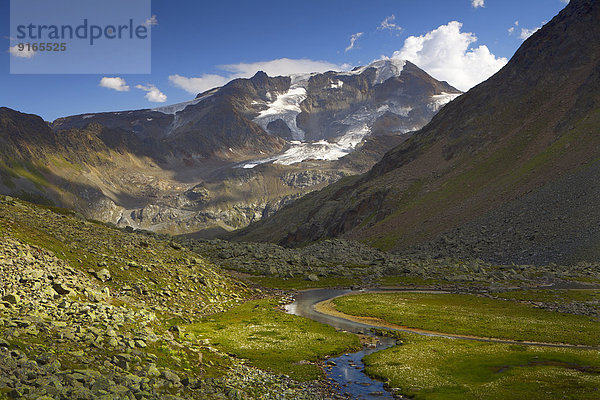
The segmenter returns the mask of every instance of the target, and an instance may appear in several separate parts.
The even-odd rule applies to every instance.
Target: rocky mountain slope
[[[464,257],[479,257],[496,261],[538,263],[600,258],[600,214],[594,206],[598,188],[596,176],[600,145],[600,3],[589,0],[574,0],[558,15],[526,41],[501,71],[442,109],[427,126],[391,151],[365,175],[350,178],[307,196],[268,219],[262,221],[239,233],[236,238],[247,240],[267,240],[294,246],[328,237],[340,237],[358,239],[386,250],[423,251],[428,255],[458,254]]]
[[[283,376],[261,371],[215,348],[208,337],[199,338],[187,330],[187,324],[197,322],[204,316],[228,309],[260,293],[258,289],[251,289],[204,258],[158,235],[125,229],[119,230],[100,223],[86,220],[72,211],[42,207],[0,195],[0,398],[49,399],[200,399],[253,398],[263,396],[312,399],[325,398],[318,383],[299,383]]]
[[[182,234],[204,230],[208,236],[243,227],[272,213],[308,192],[325,187],[343,177],[366,171],[390,148],[405,140],[409,132],[426,124],[442,105],[461,94],[446,83],[436,81],[414,65],[397,60],[383,60],[353,71],[273,77],[260,73],[249,79],[237,79],[222,87],[207,92],[188,102],[154,109],[82,115],[62,118],[48,124],[38,117],[0,108],[0,192],[34,201],[74,208],[89,217],[117,224],[176,234]]]

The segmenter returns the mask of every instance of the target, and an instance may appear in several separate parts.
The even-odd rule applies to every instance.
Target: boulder
[[[7,294],[9,295],[5,295],[2,299],[4,301],[12,304],[15,305],[19,304],[20,300],[20,296],[16,294]]]
[[[94,276],[98,279],[103,282],[107,282],[107,281],[111,280],[111,276],[109,271],[105,268],[94,272]]]

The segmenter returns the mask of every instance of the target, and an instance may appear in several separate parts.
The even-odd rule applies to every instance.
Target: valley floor
[[[346,314],[379,318],[390,323],[446,333],[598,347],[600,290],[583,289],[600,283],[599,266],[592,264],[535,267],[490,265],[480,261],[408,259],[345,241],[325,241],[297,251],[271,245],[183,240],[177,243],[168,237],[147,232],[119,229],[85,219],[71,211],[37,206],[6,197],[0,197],[0,397],[35,399],[213,399],[294,398],[317,399],[343,398],[328,381],[325,359],[361,349],[360,343],[373,341],[308,319],[284,313],[283,306],[291,302],[296,290],[314,287],[384,286],[443,289],[448,294],[371,294],[336,298],[331,304]],[[509,399],[547,395],[581,399],[597,397],[600,358],[598,350],[545,348],[519,344],[485,343],[401,334],[403,344],[365,357],[366,373],[381,379],[396,393],[424,398],[481,398],[481,393]]]

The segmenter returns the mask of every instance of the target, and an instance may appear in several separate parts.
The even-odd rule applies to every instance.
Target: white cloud
[[[472,7],[476,8],[481,7],[485,7],[484,0],[471,0],[471,3]]]
[[[508,34],[511,35],[513,34],[518,27],[519,26],[519,22],[518,20],[514,22],[514,26],[508,28]]]
[[[98,86],[112,89],[118,91],[129,91],[130,87],[126,84],[126,82],[123,78],[117,77],[103,77],[100,82]]]
[[[406,39],[401,50],[394,52],[393,57],[410,61],[426,71],[435,78],[439,80],[444,80],[461,90],[467,90],[488,78],[499,70],[509,61],[505,58],[497,57],[491,53],[487,46],[481,45],[476,48],[469,47],[478,40],[474,33],[461,32],[462,22],[452,21],[433,30],[424,35],[418,37],[412,36]]]
[[[526,28],[522,28],[521,30],[520,37],[522,40],[526,40],[527,39],[540,29],[542,27],[535,27],[537,28],[532,28],[530,29]]]
[[[145,23],[143,24],[146,26],[151,26],[158,25],[158,21],[156,15],[152,15],[150,19],[147,19]]]
[[[250,63],[245,63],[222,65],[218,67],[224,70],[233,73],[235,77],[248,77],[252,76],[259,71],[263,71],[270,76],[288,75],[301,73],[324,72],[334,70],[338,70],[343,67],[326,61],[318,61],[307,59],[296,59],[282,58],[280,59]]]
[[[559,0],[563,3],[568,4],[569,2],[569,0]]]
[[[399,34],[403,31],[403,28],[399,26],[394,23],[396,16],[393,14],[384,19],[380,25],[377,29],[378,30],[385,30],[396,31],[398,35]]]
[[[32,50],[25,47],[24,48],[23,50],[19,50],[17,45],[13,46],[9,46],[9,53],[14,56],[17,57],[22,58],[26,58],[28,59],[33,57],[36,53],[36,52]]]
[[[169,79],[172,84],[177,87],[183,89],[189,93],[195,95],[215,87],[222,86],[228,82],[229,78],[214,74],[204,74],[200,77],[189,78],[176,74],[169,76]]]
[[[169,76],[170,82],[175,86],[185,90],[189,93],[194,95],[216,87],[222,86],[234,79],[241,78],[249,78],[259,71],[263,71],[270,76],[290,75],[300,73],[323,72],[334,70],[348,69],[345,65],[340,66],[326,61],[318,61],[307,59],[296,59],[282,58],[273,60],[250,63],[243,63],[222,65],[218,68],[228,73],[224,74],[204,74],[199,77],[185,77],[177,74]]]
[[[356,41],[365,33],[363,32],[359,32],[352,35],[351,34],[350,42],[349,46],[345,49],[345,52],[347,52],[353,49],[355,46]]]
[[[161,103],[166,102],[167,96],[160,91],[155,85],[147,84],[149,85],[138,85],[134,86],[138,89],[143,90],[147,92],[145,96],[148,101]]]

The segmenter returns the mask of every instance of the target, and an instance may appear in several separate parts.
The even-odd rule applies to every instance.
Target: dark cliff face
[[[562,12],[526,41],[501,71],[443,108],[426,127],[389,152],[366,175],[339,183],[313,194],[238,234],[241,239],[274,241],[289,245],[297,245],[327,237],[341,236],[363,240],[381,248],[401,250],[432,240],[442,233],[465,229],[459,236],[466,244],[462,256],[494,258],[495,249],[505,237],[500,232],[519,231],[518,221],[526,230],[557,232],[552,241],[557,247],[571,240],[569,230],[562,230],[556,214],[582,221],[587,217],[565,205],[550,201],[553,191],[545,189],[552,185],[566,193],[587,193],[590,187],[578,187],[584,183],[598,185],[585,179],[563,179],[594,166],[600,154],[600,13],[599,1],[573,0]],[[522,220],[509,218],[507,213],[529,193],[539,193],[536,202],[554,204],[550,213],[526,224]],[[553,256],[533,248],[546,248],[541,235],[532,235],[520,253],[531,255],[528,261],[547,260]],[[537,213],[541,207],[531,201],[522,203],[524,213]],[[579,251],[573,246],[561,256],[564,260]],[[445,246],[451,254],[453,245],[424,246],[437,251]],[[476,224],[486,220],[483,231]],[[600,215],[589,216],[600,223]],[[502,261],[511,261],[508,253]],[[481,240],[470,240],[477,235]]]

